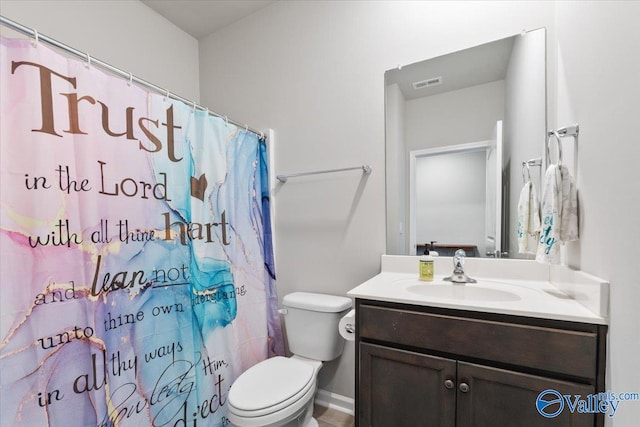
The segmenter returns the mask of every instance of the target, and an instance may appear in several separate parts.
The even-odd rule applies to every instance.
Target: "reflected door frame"
[[[487,151],[496,146],[496,141],[492,140],[485,140],[476,142],[445,146],[426,149],[413,150],[409,152],[409,244],[408,253],[411,255],[417,255],[416,246],[416,212],[417,196],[416,163],[418,158],[422,157],[446,154],[479,151],[483,150]],[[501,209],[497,209],[496,215],[501,216]],[[502,199],[499,195],[497,199]]]

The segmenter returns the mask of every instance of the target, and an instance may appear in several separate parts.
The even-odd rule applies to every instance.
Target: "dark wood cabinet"
[[[604,390],[604,367],[606,326],[398,304],[357,299],[356,303],[357,329],[356,365],[356,425],[362,427],[442,426],[451,427],[522,427],[590,427],[603,425],[603,414],[582,414],[565,410],[554,418],[544,418],[536,408],[537,395],[546,390],[554,390],[563,395],[579,395],[585,397]]]
[[[360,407],[358,425],[363,426],[416,426],[453,427],[455,419],[455,397],[456,362],[448,359],[419,353],[366,343],[360,343],[360,391],[359,395]]]
[[[458,362],[457,419],[457,427],[520,427],[524,426],[531,427],[586,427],[595,425],[595,417],[591,414],[587,415],[563,411],[555,418],[545,418],[538,413],[535,404],[538,395],[544,390],[553,389],[564,395],[577,395],[586,396],[595,392],[595,386],[525,374],[518,372],[462,362]],[[464,390],[459,389],[465,384]]]

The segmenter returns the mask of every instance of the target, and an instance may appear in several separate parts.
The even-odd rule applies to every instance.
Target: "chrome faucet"
[[[467,276],[464,272],[463,265],[464,267],[464,260],[466,256],[466,252],[462,249],[458,249],[455,253],[453,259],[454,270],[451,276],[445,278],[442,280],[449,281],[456,283],[477,283],[477,281]]]

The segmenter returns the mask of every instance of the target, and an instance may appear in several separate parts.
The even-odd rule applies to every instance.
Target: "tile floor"
[[[354,427],[354,418],[353,416],[336,410],[321,406],[315,404],[314,409],[314,416],[318,422],[319,427]]]

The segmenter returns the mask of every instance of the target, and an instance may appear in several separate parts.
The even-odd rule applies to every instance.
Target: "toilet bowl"
[[[228,401],[229,409],[229,418],[233,425],[242,427],[309,426],[313,409],[313,400],[316,390],[316,380],[318,372],[322,366],[322,362],[299,358],[295,356],[288,358],[277,356],[255,365],[240,376],[234,383],[230,392]]]
[[[317,427],[317,422],[312,418],[314,397],[317,389],[317,375],[325,361],[333,360],[342,353],[344,342],[338,331],[339,320],[351,308],[351,300],[345,297],[298,292],[284,296],[283,311],[287,333],[287,341],[293,356],[287,357],[277,356],[258,363],[239,376],[231,387],[228,397],[228,417],[234,427]]]

